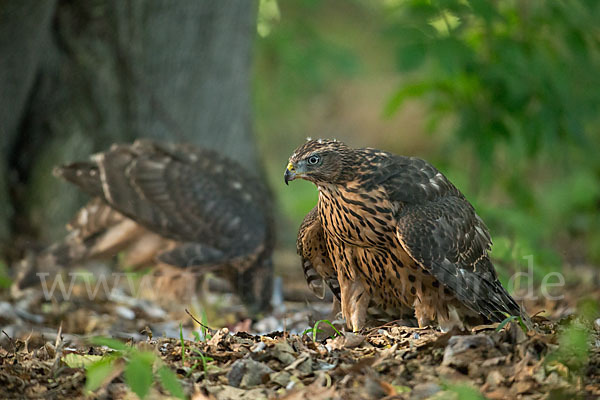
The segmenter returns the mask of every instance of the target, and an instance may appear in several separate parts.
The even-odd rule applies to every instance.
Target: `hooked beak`
[[[294,180],[296,177],[296,173],[294,165],[290,162],[291,163],[288,163],[284,176],[284,180],[287,186],[288,185],[290,184],[287,182]]]

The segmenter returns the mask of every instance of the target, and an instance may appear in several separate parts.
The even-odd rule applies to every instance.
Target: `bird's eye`
[[[308,158],[307,163],[310,165],[316,165],[320,160],[319,156],[315,155],[313,155]]]

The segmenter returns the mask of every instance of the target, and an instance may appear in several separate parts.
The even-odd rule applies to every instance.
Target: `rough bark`
[[[108,0],[94,1],[61,1],[5,0],[0,5],[0,233],[0,240],[6,247],[17,237],[40,238],[43,243],[54,240],[64,233],[63,226],[75,209],[83,203],[83,197],[73,188],[51,177],[52,166],[82,158],[117,141],[130,141],[142,137],[191,142],[220,151],[254,169],[258,169],[250,117],[249,83],[256,5],[253,1],[199,1],[195,0],[161,1]]]

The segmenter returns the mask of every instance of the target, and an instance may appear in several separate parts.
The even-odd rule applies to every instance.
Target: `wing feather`
[[[491,239],[487,228],[472,206],[454,185],[434,167],[420,159],[388,155],[387,159],[381,163],[378,174],[379,184],[383,184],[391,200],[397,204],[396,223],[396,237],[409,256],[451,290],[464,305],[492,321],[503,321],[507,315],[522,315],[526,321],[528,317],[501,285],[488,254],[491,247]]]
[[[91,163],[77,163],[57,169],[57,173],[92,194],[101,196],[110,206],[150,230],[170,239],[190,244],[165,258],[177,258],[190,255],[196,260],[210,254],[208,262],[214,261],[214,251],[206,253],[205,249],[213,249],[234,259],[270,246],[271,237],[268,192],[259,180],[247,174],[240,165],[212,151],[187,145],[165,144],[147,140],[140,140],[131,145],[113,145],[110,150],[93,156]]]

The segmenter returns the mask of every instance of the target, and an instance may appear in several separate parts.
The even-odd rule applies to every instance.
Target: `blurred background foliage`
[[[600,2],[593,0],[495,0],[381,0],[377,1],[261,0],[255,56],[254,96],[256,129],[269,178],[280,205],[280,247],[291,249],[302,217],[316,204],[316,189],[306,182],[283,185],[283,171],[288,155],[307,137],[336,137],[353,146],[368,146],[427,159],[445,173],[470,199],[491,230],[494,241],[493,256],[504,280],[516,269],[526,269],[525,256],[533,255],[536,276],[560,269],[563,264],[600,263],[600,159],[599,155],[600,129]]]

